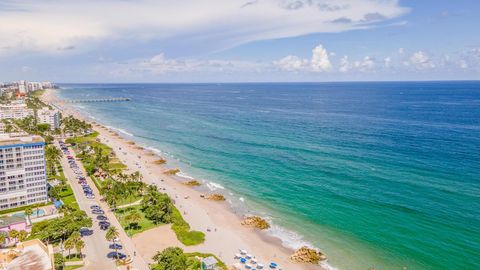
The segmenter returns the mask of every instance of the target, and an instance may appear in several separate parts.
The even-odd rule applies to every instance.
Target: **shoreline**
[[[108,127],[90,119],[73,108],[56,104],[64,114],[71,115],[91,123],[95,123],[94,130],[100,133],[98,138],[113,149],[117,157],[128,167],[128,171],[140,171],[144,177],[143,181],[149,184],[155,184],[173,199],[177,207],[183,214],[185,220],[190,224],[192,229],[204,232],[206,236],[204,243],[196,246],[185,247],[173,236],[168,224],[141,233],[132,237],[139,251],[146,261],[151,262],[151,258],[156,251],[160,251],[169,246],[179,246],[187,252],[197,251],[214,253],[228,265],[232,265],[237,262],[234,258],[239,249],[245,249],[256,256],[258,260],[266,265],[274,260],[282,269],[330,269],[330,265],[315,265],[290,262],[289,257],[296,251],[284,246],[281,239],[258,230],[246,227],[241,225],[242,217],[235,212],[231,205],[226,202],[209,201],[200,197],[201,191],[185,185],[180,182],[187,180],[189,176],[169,175],[161,173],[170,168],[168,164],[160,165],[153,165],[154,161],[162,156],[148,146],[139,150],[138,144],[128,144],[129,139],[122,137],[121,133],[132,136],[118,128]],[[48,102],[57,99],[53,90],[47,90],[42,98]]]

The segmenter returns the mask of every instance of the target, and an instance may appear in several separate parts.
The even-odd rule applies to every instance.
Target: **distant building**
[[[47,201],[47,180],[45,164],[44,141],[40,136],[13,137],[8,134],[2,134],[0,137],[0,210],[14,208],[31,204],[42,203]]]
[[[11,104],[1,105],[0,106],[0,120],[7,119],[20,119],[24,118],[28,116],[33,116],[34,114],[33,110],[26,107],[28,106],[23,102],[12,102]]]
[[[37,111],[37,119],[38,123],[42,123],[49,124],[52,131],[60,127],[60,114],[58,110],[52,110],[48,108],[43,108]]]
[[[24,80],[23,80],[18,83],[18,89],[20,93],[26,94],[28,91],[28,83]]]

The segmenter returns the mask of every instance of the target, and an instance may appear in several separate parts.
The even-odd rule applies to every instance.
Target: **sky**
[[[68,1],[64,0],[1,0],[0,5],[0,81],[13,81],[17,80],[67,82],[255,82],[418,80],[480,80],[480,1],[476,0],[200,0],[101,0]]]

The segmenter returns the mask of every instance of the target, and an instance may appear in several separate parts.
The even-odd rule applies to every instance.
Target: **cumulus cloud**
[[[329,61],[329,56],[325,48],[320,44],[312,50],[312,55],[311,64],[312,70],[318,72],[327,71],[331,70],[332,66],[330,60]]]
[[[340,59],[339,70],[340,72],[344,72],[343,73],[348,71],[349,69],[350,71],[351,66],[349,60],[348,61],[348,56],[344,56]]]
[[[413,65],[416,69],[421,70],[433,68],[435,67],[435,65],[429,55],[425,52],[421,51],[418,51],[413,53],[409,59],[408,65]]]
[[[288,71],[298,71],[323,72],[332,70],[332,65],[329,59],[329,54],[321,43],[312,50],[312,55],[310,59],[303,59],[297,56],[291,55],[285,57],[277,61],[274,61],[274,65],[278,66],[281,70]]]
[[[368,56],[366,56],[360,61],[355,61],[354,63],[354,67],[361,71],[367,71],[373,69],[375,65],[374,59]]]
[[[380,1],[362,0],[273,0],[242,1],[208,0],[159,1],[155,0],[129,1],[105,0],[64,1],[60,0],[43,1],[31,0],[18,1],[3,0],[0,9],[0,35],[7,38],[0,39],[0,53],[9,54],[14,52],[29,51],[56,53],[66,53],[87,50],[105,42],[123,41],[146,42],[154,40],[181,40],[187,37],[200,43],[206,40],[223,47],[234,46],[252,41],[296,36],[322,32],[336,32],[369,27],[378,22],[398,17],[409,11],[398,4],[398,0],[384,0]]]
[[[274,62],[281,70],[288,71],[298,71],[304,69],[305,69],[308,64],[308,60],[304,59],[301,58],[297,56],[289,55],[279,60]]]

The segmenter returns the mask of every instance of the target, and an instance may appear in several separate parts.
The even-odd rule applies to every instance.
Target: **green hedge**
[[[19,207],[11,209],[8,209],[0,211],[0,215],[2,215],[10,213],[18,212],[26,209],[30,207],[30,208],[35,209],[35,208],[49,205],[53,205],[52,204],[51,202],[45,202],[47,203],[43,203],[28,205]]]
[[[187,246],[196,245],[203,243],[205,239],[205,233],[198,231],[190,231],[190,227],[188,223],[184,220],[178,209],[174,207],[172,214],[172,229],[176,234],[178,240]]]

